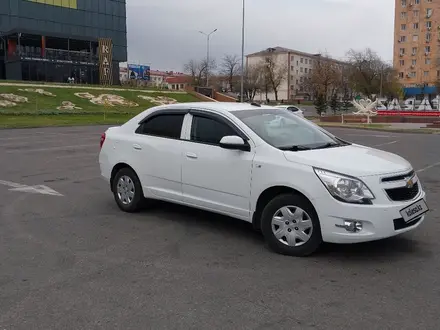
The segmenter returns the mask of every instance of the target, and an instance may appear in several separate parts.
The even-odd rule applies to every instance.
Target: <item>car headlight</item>
[[[316,174],[322,182],[332,196],[336,199],[342,202],[358,204],[372,204],[372,200],[375,198],[373,194],[365,184],[360,180],[356,178],[347,176],[340,174],[321,169],[313,168]]]

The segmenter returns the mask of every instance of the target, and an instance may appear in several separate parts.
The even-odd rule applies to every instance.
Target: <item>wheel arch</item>
[[[252,222],[253,226],[257,231],[261,230],[261,216],[264,208],[270,200],[271,201],[275,197],[282,194],[292,194],[299,195],[306,199],[311,205],[316,212],[316,209],[313,204],[309,197],[297,189],[289,186],[281,185],[272,186],[267,188],[261,192],[258,198],[252,218]]]
[[[113,168],[111,172],[111,174],[109,182],[111,191],[113,192],[113,181],[116,175],[120,170],[124,168],[128,168],[132,170],[134,172],[138,179],[140,179],[139,178],[136,171],[135,171],[133,167],[132,167],[126,163],[122,162],[118,162]]]

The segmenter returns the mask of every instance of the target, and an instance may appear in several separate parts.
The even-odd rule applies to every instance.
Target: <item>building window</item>
[[[407,17],[407,12],[401,12],[401,19],[406,19]]]
[[[426,65],[430,65],[431,63],[431,59],[429,58],[425,58],[425,63]]]
[[[414,30],[418,30],[419,28],[419,23],[415,23],[414,22],[413,27]]]
[[[296,61],[296,65],[298,66],[299,65],[299,61]]]
[[[405,48],[400,48],[400,55],[404,55],[405,53]]]
[[[419,10],[414,10],[413,13],[414,18],[418,18],[419,16]]]
[[[411,77],[415,78],[416,76],[416,71],[415,73],[414,71],[410,73],[410,77]]]
[[[400,72],[399,74],[399,78],[403,78],[404,76],[404,72]]]
[[[303,72],[303,67],[301,67],[300,70],[300,72]]]
[[[426,78],[429,74],[429,71],[424,71],[424,75]]]
[[[305,64],[308,64],[308,59],[305,59]]]
[[[309,74],[312,74],[312,69],[309,69]]]
[[[418,35],[413,35],[413,41],[418,41]]]
[[[291,56],[291,60],[293,63],[294,59],[294,56]]]
[[[406,0],[401,0],[401,3],[402,7],[406,7],[406,3],[407,4]]]
[[[412,66],[416,66],[417,60],[413,59],[412,62]]]
[[[401,24],[401,30],[404,31],[406,30],[406,24]]]
[[[404,60],[400,60],[400,62],[399,60],[400,66],[404,66]]]
[[[291,69],[292,72],[294,70],[294,66],[292,64]]]
[[[414,57],[417,53],[417,47],[413,47],[412,50],[412,54]]]
[[[430,46],[425,46],[425,52],[426,54],[430,53]]]
[[[308,68],[303,69],[305,70],[305,73],[308,73]]]
[[[427,42],[431,41],[431,33],[427,32],[429,33],[426,33],[426,40]]]
[[[304,61],[304,59],[302,58],[300,58],[300,62],[303,63]]]
[[[426,11],[426,18],[430,18],[432,15],[432,9],[431,8],[427,8]]]
[[[426,28],[430,29],[431,27],[432,29],[432,22],[431,21],[427,21],[426,24]]]
[[[400,42],[406,42],[406,36],[401,36],[400,38]]]

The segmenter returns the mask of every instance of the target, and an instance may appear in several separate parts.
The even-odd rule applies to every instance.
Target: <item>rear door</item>
[[[181,139],[183,123],[186,112],[182,110],[175,111],[159,111],[148,117],[142,122],[136,131],[133,148],[139,174],[140,174],[144,192],[147,196],[174,201],[180,201],[182,196],[181,168],[182,164],[182,141]]]

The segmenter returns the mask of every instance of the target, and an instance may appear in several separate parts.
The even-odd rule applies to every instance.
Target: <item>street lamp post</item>
[[[245,27],[244,29],[245,23],[245,0],[242,0],[242,45],[241,64],[241,80],[240,99],[242,103],[243,101],[244,87],[244,53],[245,33]]]
[[[199,32],[207,37],[207,57],[206,80],[206,87],[210,86],[209,85],[209,68],[210,64],[209,57],[209,46],[210,36],[218,30],[216,29],[215,29],[209,33],[208,34],[202,31],[199,31]]]

